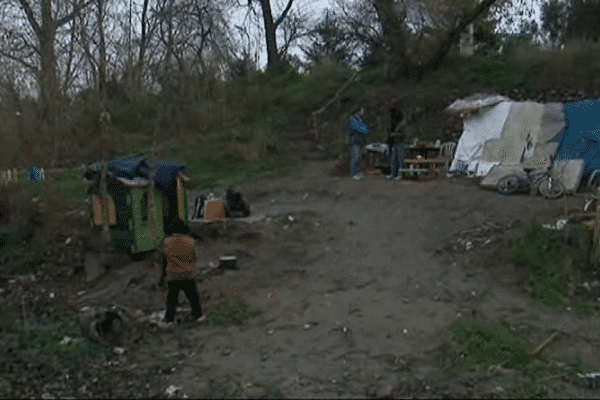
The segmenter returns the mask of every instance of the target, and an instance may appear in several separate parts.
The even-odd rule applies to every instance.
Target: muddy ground
[[[46,291],[57,292],[47,307],[68,307],[76,312],[84,307],[116,305],[130,309],[132,332],[122,344],[126,354],[113,355],[73,377],[27,391],[21,386],[17,395],[92,397],[169,397],[168,387],[172,397],[270,397],[299,398],[429,397],[521,397],[515,389],[524,378],[509,369],[473,371],[458,374],[441,370],[438,362],[440,345],[448,340],[447,325],[468,314],[487,321],[507,321],[513,330],[526,333],[533,349],[556,330],[558,334],[536,362],[548,365],[581,363],[600,369],[598,317],[580,315],[535,303],[523,283],[523,273],[494,253],[503,237],[516,231],[525,221],[559,216],[565,206],[564,200],[548,201],[539,196],[505,196],[479,187],[474,180],[445,178],[426,182],[389,181],[378,175],[359,181],[334,175],[334,161],[310,161],[283,173],[265,176],[238,187],[251,203],[252,213],[249,219],[231,220],[214,228],[193,227],[205,239],[197,241],[201,261],[198,273],[225,254],[238,255],[238,269],[204,278],[200,284],[204,304],[220,295],[238,297],[264,314],[233,327],[187,324],[169,330],[137,320],[164,309],[164,293],[155,284],[159,275],[152,259],[134,264],[120,258],[107,273],[89,284],[80,273],[44,283]],[[571,376],[546,376],[551,396],[597,397],[599,393]],[[102,373],[116,377],[109,389],[96,382]],[[583,205],[581,197],[567,200],[572,208]],[[471,229],[485,233],[483,239],[463,232]],[[178,315],[185,316],[186,302]]]

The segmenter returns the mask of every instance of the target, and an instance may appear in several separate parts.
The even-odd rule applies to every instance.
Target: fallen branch
[[[531,354],[532,356],[536,356],[557,336],[558,332],[555,331],[552,335],[536,348]]]

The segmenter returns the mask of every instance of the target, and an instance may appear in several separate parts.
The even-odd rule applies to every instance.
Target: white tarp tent
[[[503,101],[497,104],[477,109],[467,114],[464,120],[464,129],[456,148],[455,155],[450,167],[449,171],[466,171],[477,176],[481,176],[486,175],[495,163],[481,159],[483,151],[485,146],[492,143],[501,137],[506,123],[513,107],[513,103],[509,101]]]
[[[493,177],[502,175],[501,170],[511,171],[520,170],[524,167],[529,168],[543,168],[550,164],[550,159],[556,152],[558,143],[552,141],[558,133],[562,131],[565,125],[565,120],[562,105],[558,103],[543,104],[534,102],[515,102],[505,97],[489,96],[488,102],[482,101],[482,95],[478,95],[474,100],[465,99],[457,101],[446,110],[450,112],[462,111],[464,118],[464,129],[457,146],[454,159],[449,170],[469,173],[476,176],[486,176],[494,169]],[[474,110],[474,105],[480,105],[476,112],[465,112]],[[490,180],[484,180],[484,185]],[[495,178],[491,184],[495,184]]]

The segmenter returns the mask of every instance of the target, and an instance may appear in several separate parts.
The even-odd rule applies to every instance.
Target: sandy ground
[[[506,320],[517,330],[530,329],[529,337],[539,344],[554,330],[561,332],[544,355],[547,360],[571,360],[579,357],[583,363],[600,368],[597,340],[600,325],[596,317],[579,317],[534,303],[519,282],[519,272],[509,265],[488,268],[484,259],[493,253],[493,242],[485,249],[459,254],[440,251],[457,232],[492,222],[518,222],[558,215],[564,206],[563,200],[549,201],[539,196],[503,196],[465,179],[442,179],[426,182],[392,181],[376,176],[357,181],[332,175],[333,161],[312,161],[292,169],[288,173],[264,177],[238,187],[252,205],[251,219],[227,221],[221,228],[221,239],[198,241],[202,268],[225,254],[238,255],[238,269],[205,279],[199,286],[206,297],[220,295],[243,298],[251,307],[263,310],[264,314],[241,325],[223,328],[207,324],[145,334],[136,352],[128,355],[140,370],[155,368],[157,353],[174,361],[171,373],[160,378],[161,385],[173,384],[181,389],[174,395],[224,397],[262,397],[267,396],[331,398],[377,396],[502,396],[504,388],[511,385],[512,375],[479,374],[474,377],[454,377],[441,373],[436,363],[437,349],[448,337],[445,326],[468,313],[492,321]],[[148,275],[148,269],[139,262],[113,272],[126,277],[116,282],[110,274],[76,302],[78,307],[101,301],[118,303],[148,313],[164,308],[161,291],[136,283],[136,276]],[[580,397],[594,397],[598,392],[565,383],[565,394]],[[571,198],[573,205],[582,200]]]

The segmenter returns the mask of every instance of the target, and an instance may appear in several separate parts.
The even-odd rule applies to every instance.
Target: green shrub
[[[488,323],[471,320],[457,320],[450,325],[449,329],[460,348],[459,354],[453,354],[449,361],[450,365],[464,365],[485,367],[496,364],[501,364],[509,368],[524,368],[531,360],[528,345],[524,340],[516,336],[505,321]]]
[[[543,228],[538,222],[526,227],[522,234],[509,240],[509,244],[517,265],[527,269],[530,275],[530,282],[533,288],[535,297],[541,300],[545,305],[561,305],[568,294],[568,284],[574,271],[588,273],[592,272],[589,260],[591,249],[591,233],[583,227],[567,227],[562,232]]]
[[[77,337],[78,331],[71,325],[66,322],[30,323],[25,326],[14,327],[10,335],[10,345],[15,349],[7,354],[3,354],[4,362],[22,365],[26,368],[37,372],[39,379],[47,379],[67,369],[69,373],[77,372],[86,359],[97,357],[106,351],[103,347],[85,338]],[[65,336],[76,339],[67,343],[60,343]]]

